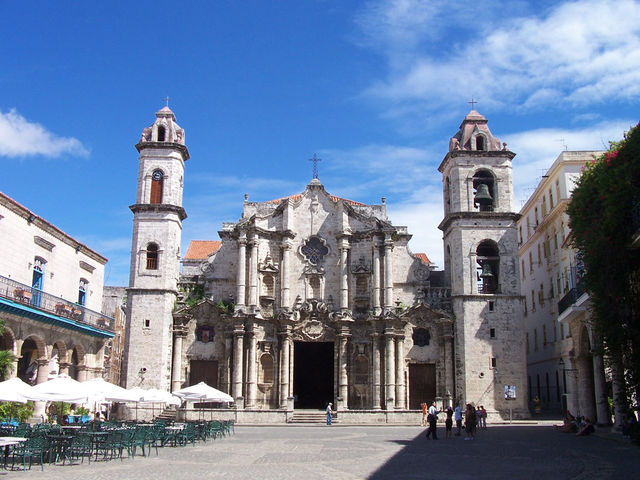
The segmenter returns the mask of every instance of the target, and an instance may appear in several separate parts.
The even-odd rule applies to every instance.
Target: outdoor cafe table
[[[8,458],[10,450],[10,447],[14,447],[26,441],[28,438],[20,437],[0,437],[0,447],[4,447],[4,467],[6,468]]]

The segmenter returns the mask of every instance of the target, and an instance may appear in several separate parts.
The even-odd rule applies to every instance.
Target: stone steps
[[[326,424],[326,413],[321,411],[315,410],[295,410],[293,414],[288,423],[297,424],[319,424],[317,423]],[[334,415],[332,422],[337,424],[337,420]]]

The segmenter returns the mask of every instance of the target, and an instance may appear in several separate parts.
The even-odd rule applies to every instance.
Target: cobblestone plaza
[[[71,480],[130,479],[142,480],[187,479],[321,479],[344,480],[369,479],[524,479],[535,478],[558,479],[592,479],[635,478],[640,468],[638,448],[621,439],[618,434],[607,434],[599,431],[596,436],[584,437],[561,433],[550,425],[492,425],[485,431],[480,431],[474,441],[465,441],[463,436],[445,440],[443,427],[438,427],[439,441],[426,440],[423,428],[412,426],[370,427],[348,426],[237,426],[235,435],[213,441],[180,448],[162,448],[157,457],[153,451],[149,458],[139,457],[77,465],[46,465],[43,473],[37,464],[28,472],[17,471],[0,473],[4,479]]]

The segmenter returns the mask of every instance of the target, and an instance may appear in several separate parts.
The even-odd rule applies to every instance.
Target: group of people
[[[574,433],[579,436],[586,436],[591,434],[595,432],[595,428],[592,422],[587,417],[583,417],[579,416],[576,417],[571,414],[569,410],[567,410],[564,416],[563,421],[562,431],[566,433]]]
[[[464,414],[465,423],[464,427],[466,435],[464,440],[472,440],[475,436],[477,428],[486,429],[487,410],[481,405],[476,408],[468,402]],[[444,411],[437,409],[435,400],[428,408],[426,403],[421,403],[422,415],[422,426],[428,426],[426,437],[434,440],[438,440],[437,433],[437,428],[438,414]],[[454,410],[450,405],[444,412],[446,415],[445,422],[445,439],[451,438],[453,427],[453,422],[455,419],[457,430],[454,436],[460,436],[463,426],[463,414],[461,406],[458,404]]]

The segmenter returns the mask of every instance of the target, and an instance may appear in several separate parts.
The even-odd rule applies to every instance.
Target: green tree
[[[640,310],[640,253],[630,248],[631,240],[640,227],[640,123],[626,133],[622,141],[611,143],[609,151],[584,167],[567,209],[575,247],[580,251],[585,268],[584,281],[592,303],[594,328],[602,342],[602,348],[609,365],[621,367],[624,373],[627,401],[640,394],[640,326],[638,314]]]

